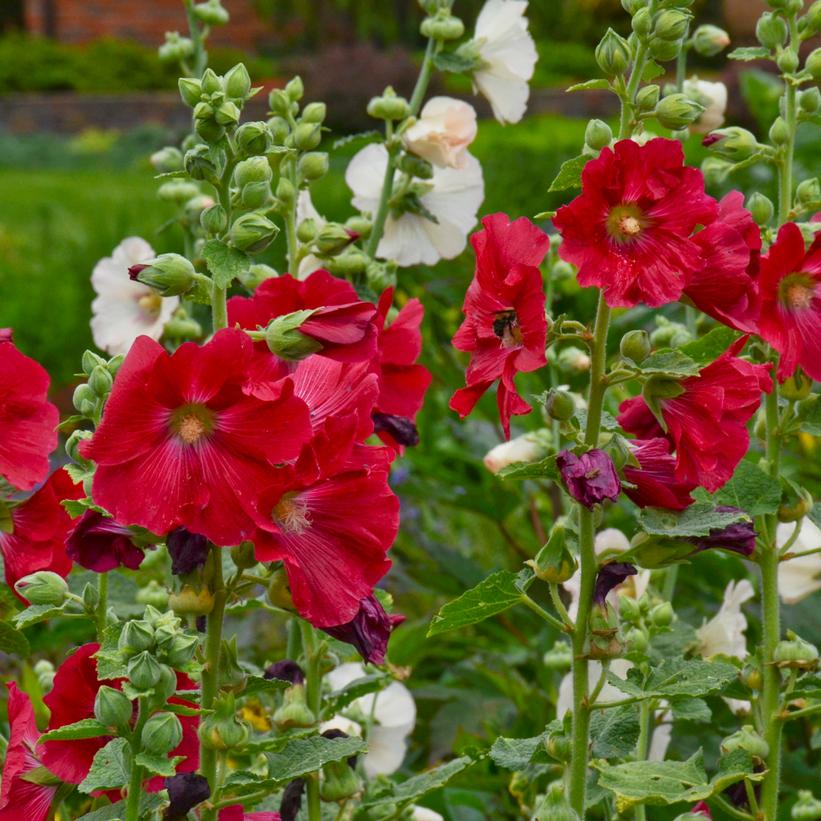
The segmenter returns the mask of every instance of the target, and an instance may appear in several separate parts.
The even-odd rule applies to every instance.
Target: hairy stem
[[[99,641],[102,641],[103,632],[107,623],[108,582],[108,572],[98,573],[98,600],[96,608],[96,627]]]
[[[318,719],[321,708],[322,675],[321,668],[321,653],[317,645],[316,634],[313,627],[309,623],[302,621],[302,642],[305,654],[306,668],[306,697],[307,705]],[[319,787],[319,773],[313,773],[306,780],[306,789],[308,816],[309,821],[321,821],[322,815]]]
[[[142,791],[141,787],[144,774],[143,768],[136,764],[136,758],[141,750],[141,736],[143,727],[149,716],[144,697],[138,700],[138,710],[137,719],[130,739],[131,761],[131,766],[126,805],[125,821],[139,821],[139,806]]]
[[[645,699],[640,703],[639,734],[636,747],[636,761],[645,761],[648,755],[650,743],[651,729],[654,714],[651,699]],[[645,821],[646,817],[646,812],[644,804],[638,804],[635,808],[634,817],[636,821]]]

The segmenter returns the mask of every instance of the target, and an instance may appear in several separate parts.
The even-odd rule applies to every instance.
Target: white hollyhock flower
[[[444,817],[440,814],[427,808],[416,805],[411,805],[411,817],[412,821],[444,821]]]
[[[745,634],[747,621],[741,609],[742,605],[754,596],[754,589],[748,580],[743,579],[737,582],[733,581],[729,582],[725,590],[723,602],[718,612],[710,621],[706,621],[696,632],[700,655],[706,658],[721,654],[742,659],[748,655]]]
[[[363,766],[366,777],[371,778],[381,774],[388,775],[399,769],[407,751],[408,739],[416,723],[416,705],[410,692],[402,683],[395,681],[379,693],[364,695],[351,704],[351,710],[372,719],[368,735],[368,751],[363,760]],[[355,662],[341,665],[325,677],[333,691],[339,691],[352,682],[367,675],[361,664]],[[340,729],[350,735],[362,735],[362,728],[360,724],[343,716],[337,716],[322,725],[321,730]]]
[[[534,462],[544,457],[547,452],[546,445],[538,434],[528,433],[508,441],[498,444],[487,453],[484,458],[484,464],[490,472],[496,474],[504,468],[518,462]]]
[[[433,265],[441,258],[450,259],[462,252],[466,246],[468,233],[476,222],[477,213],[484,197],[484,186],[481,167],[476,158],[468,153],[464,168],[433,168],[433,178],[425,183],[431,187],[419,197],[422,206],[436,218],[437,223],[420,214],[406,212],[400,216],[388,215],[377,251],[379,257],[393,260],[402,267],[420,264]],[[373,213],[377,210],[388,160],[387,150],[383,144],[369,144],[353,157],[347,169],[345,179],[354,194],[353,205],[362,211]]]
[[[538,57],[533,39],[528,31],[528,21],[524,15],[528,5],[527,0],[488,0],[480,13],[476,24],[474,41],[482,64],[474,73],[474,82],[477,88],[490,103],[495,117],[500,123],[515,123],[522,119],[525,112],[529,95],[529,81],[532,77]]]
[[[691,132],[705,134],[720,127],[724,121],[724,116],[727,104],[728,92],[724,82],[709,82],[693,77],[686,80],[683,85],[683,91],[687,96],[703,105],[705,109],[694,123],[689,127]]]
[[[439,167],[464,168],[468,161],[467,149],[477,135],[476,112],[469,103],[448,96],[438,96],[430,99],[423,108],[417,121],[403,133],[403,143],[406,149]]]
[[[115,249],[110,257],[103,258],[96,264],[91,277],[92,285],[97,295],[91,306],[93,315],[90,323],[95,344],[101,349],[112,355],[127,353],[136,338],[142,334],[157,340],[162,336],[164,327],[179,304],[179,297],[163,298],[152,288],[129,278],[128,269],[134,264],[152,259],[156,253],[146,241],[138,237],[125,238]]]
[[[778,580],[779,592],[783,602],[787,604],[794,604],[821,589],[821,552],[780,562]],[[821,548],[821,530],[810,518],[804,517],[798,537],[789,552],[799,553]],[[778,525],[775,538],[780,549],[784,546],[794,531],[795,523],[783,523]]]

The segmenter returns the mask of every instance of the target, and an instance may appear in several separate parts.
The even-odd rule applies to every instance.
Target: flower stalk
[[[141,750],[142,729],[149,716],[145,698],[140,698],[138,702],[138,710],[137,719],[130,738],[131,760],[131,769],[126,802],[125,821],[140,821],[139,806],[142,793],[141,787],[144,774],[143,768],[136,764],[136,759]]]
[[[301,621],[302,644],[304,650],[306,663],[305,676],[307,706],[315,716],[319,717],[321,709],[322,675],[321,667],[322,653],[317,641],[316,633],[311,624],[305,621]],[[319,773],[313,773],[306,781],[306,791],[308,815],[309,821],[321,821],[322,815],[319,779]]]

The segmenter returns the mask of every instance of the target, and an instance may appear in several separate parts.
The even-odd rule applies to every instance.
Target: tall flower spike
[[[546,365],[545,348],[547,325],[544,307],[544,289],[539,267],[549,248],[549,237],[526,218],[510,221],[506,215],[498,213],[482,219],[483,229],[471,237],[476,255],[476,271],[467,292],[463,309],[465,318],[453,339],[453,346],[472,355],[466,374],[467,387],[457,390],[449,405],[463,418],[471,412],[482,395],[498,380],[497,399],[500,417],[505,434],[509,439],[511,415],[528,414],[532,409],[517,393],[514,381],[516,373],[533,371]]]

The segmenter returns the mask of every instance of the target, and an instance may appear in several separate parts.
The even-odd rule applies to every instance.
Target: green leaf
[[[116,622],[108,625],[104,630],[100,648],[94,656],[97,663],[98,676],[100,680],[124,677],[127,675],[127,665],[118,649],[119,636],[124,626],[123,622]]]
[[[519,462],[513,463],[500,470],[497,475],[503,479],[538,479],[542,478],[551,479],[556,479],[560,476],[556,463],[557,456],[555,454],[535,462]]]
[[[601,416],[601,429],[610,432],[615,432],[621,429],[616,419],[609,413],[604,411]],[[587,424],[587,408],[577,408],[571,420],[572,424],[581,431],[585,431]]]
[[[751,517],[773,513],[777,511],[780,505],[782,492],[780,482],[748,460],[742,460],[738,465],[732,477],[712,498],[717,505],[728,505],[741,509]]]
[[[269,765],[268,779],[278,782],[288,781],[318,770],[327,763],[343,760],[362,752],[366,747],[365,741],[355,737],[327,739],[321,736],[312,736],[307,738],[294,740],[287,744],[280,752],[267,754]]]
[[[130,752],[127,739],[122,738],[114,738],[95,754],[90,770],[84,781],[79,786],[80,792],[88,794],[98,790],[120,789],[129,782],[131,765],[129,760]]]
[[[6,621],[0,621],[0,651],[4,653],[15,655],[22,659],[28,658],[30,652],[30,646],[26,636]]]
[[[112,729],[95,718],[88,718],[57,728],[46,733],[41,737],[40,741],[74,740],[95,738],[102,736],[108,736],[112,735]]]
[[[644,375],[651,375],[668,376],[674,378],[679,378],[698,375],[699,369],[695,361],[677,349],[661,349],[646,357],[637,367]]]
[[[339,692],[332,695],[325,701],[323,708],[323,714],[330,717],[340,712],[358,698],[381,690],[391,677],[382,674],[364,676],[353,681]]]
[[[682,346],[679,350],[693,360],[700,366],[704,366],[712,362],[725,352],[729,347],[739,336],[739,332],[724,326],[715,328],[705,335]]]
[[[23,629],[32,625],[63,614],[63,606],[45,605],[31,605],[13,618],[17,629]]]
[[[821,398],[817,395],[813,395],[810,401],[804,400],[800,406],[800,414],[801,430],[814,436],[821,436]]]
[[[462,756],[428,771],[412,777],[396,786],[392,794],[381,795],[372,799],[366,799],[361,806],[366,807],[388,804],[407,804],[415,801],[424,795],[443,786],[452,778],[474,763],[472,758],[468,756]]]
[[[588,161],[593,158],[585,154],[581,154],[564,162],[561,166],[558,173],[547,191],[551,192],[581,187],[581,175],[584,168]]]
[[[77,821],[118,821],[126,816],[126,801],[122,800],[78,817]],[[154,793],[145,793],[140,797],[139,812],[139,818],[151,818],[156,811],[167,802],[161,795]]]
[[[245,274],[250,265],[249,257],[241,251],[230,247],[221,240],[211,239],[203,247],[202,255],[206,262],[215,284],[220,288],[227,288],[233,280]]]
[[[797,680],[795,688],[790,694],[790,698],[797,699],[806,699],[821,700],[821,674],[815,673],[806,673]]]
[[[653,60],[648,60],[642,72],[642,80],[646,83],[651,82],[652,80],[665,74],[665,69]]]
[[[639,715],[639,708],[637,703],[616,708],[595,711],[592,716],[590,732],[593,742],[592,755],[597,758],[622,758],[630,755],[635,752],[640,730]]]
[[[702,753],[700,750],[685,762],[669,761],[656,762],[646,761],[636,761],[612,766],[601,760],[593,762],[592,766],[599,770],[598,784],[616,793],[618,806],[624,811],[637,804],[668,805],[685,801],[689,803],[705,800],[751,775],[756,781],[764,774],[752,774],[752,761],[750,755],[740,750],[722,758],[719,767],[719,773],[709,781],[704,766]]]
[[[291,686],[289,682],[279,679],[268,679],[261,676],[249,676],[247,680],[245,689],[242,693],[243,696],[248,696],[255,695],[266,692],[278,692],[286,689]]]
[[[498,737],[494,742],[490,750],[490,757],[496,765],[513,771],[522,770],[530,764],[536,752],[544,748],[544,734],[535,737],[527,738],[510,738]]]
[[[476,66],[476,60],[458,53],[457,51],[442,51],[434,56],[433,61],[436,68],[441,71],[453,73],[466,73],[472,71]]]
[[[748,516],[742,512],[719,512],[711,502],[697,502],[681,512],[658,508],[645,508],[639,518],[640,525],[647,534],[675,538],[706,536],[713,530],[722,529],[732,524],[747,520]]]
[[[441,633],[475,624],[506,610],[522,601],[524,594],[534,578],[532,571],[527,569],[516,573],[506,570],[498,570],[456,599],[444,605],[432,621],[426,636],[430,637]]]
[[[672,701],[671,707],[674,720],[679,721],[686,721],[698,723],[709,723],[712,719],[712,712],[709,706],[703,699],[697,698],[689,698],[687,699]]]
[[[731,52],[726,56],[730,59],[742,61],[749,61],[768,58],[770,54],[769,50],[763,47],[738,47]]]
[[[637,671],[629,671],[627,679],[622,679],[609,671],[606,680],[612,685],[629,696],[642,699],[655,698],[677,699],[698,697],[718,693],[737,678],[737,671],[734,666],[721,662],[709,662],[698,659],[669,658],[664,660],[657,666],[653,668],[646,680],[642,683]]]
[[[566,92],[570,92],[605,89],[610,89],[611,86],[609,80],[602,78],[597,78],[572,85],[566,89]]]
[[[135,762],[142,767],[152,775],[157,775],[165,777],[173,776],[176,772],[177,765],[184,760],[185,756],[176,756],[172,758],[162,755],[154,755],[144,752],[136,756]]]

